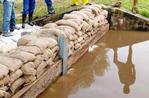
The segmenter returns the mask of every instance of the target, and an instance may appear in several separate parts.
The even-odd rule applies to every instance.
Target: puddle
[[[148,78],[149,72],[149,32],[140,32],[136,31],[132,32],[128,31],[110,31],[109,33],[104,36],[101,40],[96,43],[97,47],[93,49],[87,53],[75,64],[73,66],[69,71],[67,75],[61,77],[44,92],[37,98],[148,98],[149,96],[149,76]]]

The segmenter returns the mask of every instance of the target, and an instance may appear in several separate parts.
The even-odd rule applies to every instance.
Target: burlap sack
[[[4,77],[8,75],[9,71],[9,68],[7,66],[0,64],[0,80],[4,78]]]
[[[52,59],[53,58],[51,58],[46,61],[46,62],[48,66],[52,66],[54,63]]]
[[[26,75],[24,76],[23,77],[25,81],[24,87],[25,86],[26,86],[30,84],[36,80],[37,79],[36,76],[32,75],[28,75],[27,77]]]
[[[63,19],[67,19],[65,20],[70,19],[79,19],[83,20],[84,17],[83,16],[79,16],[76,14],[71,13],[69,14],[65,14],[63,17]]]
[[[10,57],[14,58],[19,59],[23,62],[26,63],[27,62],[34,61],[36,57],[35,56],[34,54],[27,52],[17,50],[9,53],[9,57]]]
[[[23,75],[23,72],[19,69],[15,72],[10,74],[10,83],[8,84],[12,84],[12,83]]]
[[[3,90],[0,90],[0,98],[10,98],[11,97],[10,93]]]
[[[80,12],[85,14],[90,18],[88,19],[93,19],[95,16],[92,12],[91,10],[83,9],[81,10],[80,11]]]
[[[20,46],[24,46],[25,45],[30,41],[37,38],[35,37],[37,36],[30,35],[26,35],[22,37],[22,38],[18,40],[17,45]]]
[[[49,50],[48,48],[44,50],[43,56],[44,60],[48,60],[51,56],[52,57],[54,52],[50,49]]]
[[[56,24],[61,25],[66,25],[72,27],[77,31],[81,30],[81,28],[78,24],[77,26],[77,23],[74,22],[69,20],[60,20],[56,22]]]
[[[93,13],[94,15],[95,13],[95,16],[99,15],[101,11],[102,10],[95,6],[86,6],[83,8],[91,9]]]
[[[52,53],[53,55],[53,53],[57,53],[59,51],[59,47],[57,46],[56,46],[55,47],[51,49]]]
[[[81,30],[84,32],[91,31],[92,29],[92,25],[90,25],[86,22],[84,20],[82,26]]]
[[[10,78],[11,77],[7,76],[5,77],[1,80],[0,81],[0,86],[8,85],[10,82]]]
[[[40,50],[41,49],[35,46],[19,46],[18,49],[22,51],[28,52],[33,54],[36,55],[42,54],[42,51]]]
[[[74,22],[81,27],[83,22],[83,20],[79,19],[69,19],[69,21],[73,21]]]
[[[82,31],[78,31],[77,33],[76,31],[76,35],[80,37],[81,35],[82,37],[83,33]]]
[[[79,11],[73,11],[72,13],[77,15],[83,17],[83,20],[88,21],[89,19],[89,17],[85,14]]]
[[[35,66],[33,62],[31,62],[24,64],[21,68],[21,69],[23,73],[23,74],[28,75],[36,75],[36,73]]]
[[[0,64],[1,64],[8,67],[11,72],[13,72],[20,68],[23,63],[22,64],[21,60],[13,58],[12,58],[5,56],[0,56]]]
[[[42,55],[37,55],[35,61],[34,60],[35,69],[41,64],[44,59]]]
[[[79,43],[75,45],[75,50],[76,50],[81,47],[81,44]]]
[[[75,29],[69,26],[63,25],[65,26],[61,25],[63,26],[57,26],[56,28],[64,31],[65,32],[69,32],[70,34],[74,34],[75,33]]]
[[[58,44],[57,41],[51,38],[39,37],[38,39],[32,40],[26,45],[31,46],[35,46],[39,47],[42,51],[47,48],[49,48],[47,47],[51,48],[57,45]]]
[[[14,93],[18,91],[23,85],[25,83],[25,79],[24,78],[20,78],[16,80],[10,87],[11,92]]]
[[[83,39],[83,37],[79,37],[78,40],[79,44]]]
[[[47,63],[45,61],[41,61],[43,62],[38,66],[37,71],[37,76],[38,74],[39,73],[44,69],[47,67]]]
[[[49,23],[45,25],[41,28],[53,28],[57,27],[57,24],[53,23]]]

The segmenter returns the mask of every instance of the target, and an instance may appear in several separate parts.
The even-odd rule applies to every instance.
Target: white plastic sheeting
[[[7,37],[1,36],[0,34],[0,53],[10,52],[8,51],[15,49],[17,46],[17,42],[21,37],[22,36],[26,34],[30,33],[34,31],[36,31],[41,28],[41,27],[34,25],[35,26],[30,26],[26,24],[26,28],[25,29],[15,30],[16,31],[12,32],[13,36]],[[21,24],[16,25],[19,27],[21,27]]]

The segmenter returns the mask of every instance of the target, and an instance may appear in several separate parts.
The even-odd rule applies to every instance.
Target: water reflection
[[[97,43],[98,48],[97,48],[93,51],[86,54],[75,64],[73,66],[69,71],[67,75],[61,77],[44,92],[37,98],[100,98],[148,98],[149,96],[149,88],[148,86],[149,80],[148,76],[149,72],[149,65],[148,67],[149,62],[148,57],[149,59],[149,31],[148,33],[144,32],[115,32],[113,31],[109,33],[104,37]],[[128,46],[128,50],[120,51],[120,52],[117,50],[123,50],[123,47],[125,47]],[[123,60],[126,56],[126,62]],[[118,59],[122,57],[122,60]]]
[[[112,49],[114,50],[114,62],[116,65],[118,69],[118,73],[120,81],[124,86],[123,87],[123,93],[125,94],[129,94],[130,92],[130,87],[133,83],[134,85],[134,83],[136,79],[136,75],[135,66],[132,61],[132,46],[129,46],[129,52],[127,60],[127,62],[125,63],[118,61],[118,59],[117,48]]]

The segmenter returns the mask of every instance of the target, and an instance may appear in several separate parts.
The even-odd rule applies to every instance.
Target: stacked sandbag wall
[[[61,20],[59,20],[54,23],[49,23],[45,25],[37,32],[32,32],[32,34],[23,36],[18,42],[17,45],[18,45],[17,49],[15,49],[7,53],[0,54],[0,98],[8,98],[15,94],[17,91],[30,84],[33,82],[43,74],[47,68],[47,67],[50,68],[54,63],[60,59],[58,53],[59,52],[58,37],[59,35],[63,35],[65,38],[67,42],[68,46],[68,55],[71,56],[76,50],[80,49],[83,44],[91,37],[96,35],[96,33],[100,33],[107,32],[109,28],[109,26],[108,22],[106,18],[108,13],[106,10],[102,9],[102,5],[92,4],[94,5],[84,6],[81,10],[77,11],[74,11],[68,14],[65,14]]]

